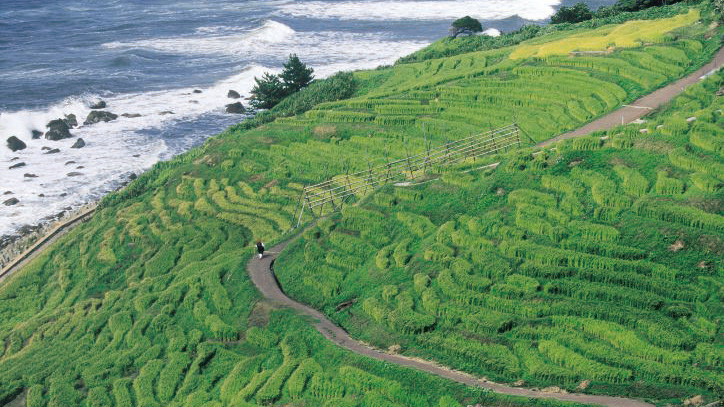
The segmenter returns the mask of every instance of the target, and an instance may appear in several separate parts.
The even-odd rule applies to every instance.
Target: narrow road
[[[639,400],[616,397],[579,394],[545,393],[523,388],[512,387],[479,379],[467,374],[445,368],[432,362],[409,358],[399,355],[386,353],[369,347],[351,338],[347,332],[335,324],[318,311],[308,306],[290,299],[281,289],[273,271],[273,264],[277,256],[294,239],[290,239],[270,249],[271,254],[267,254],[261,259],[254,257],[248,262],[247,269],[252,281],[264,297],[276,304],[291,308],[304,315],[310,316],[317,321],[312,324],[323,336],[344,349],[385,362],[416,369],[467,385],[485,388],[501,394],[537,398],[547,398],[580,403],[616,407],[653,407],[653,405]]]
[[[644,116],[653,110],[667,103],[682,92],[686,86],[693,84],[701,80],[702,77],[719,68],[724,64],[724,48],[720,48],[711,61],[694,72],[686,76],[635,101],[601,117],[584,126],[577,129],[537,144],[538,147],[544,147],[561,140],[568,139],[589,134],[592,132],[600,130],[607,130],[623,123],[627,124]]]
[[[37,241],[16,258],[3,267],[0,273],[0,283],[6,278],[36,257],[46,248],[72,229],[75,226],[90,218],[96,209],[95,204],[91,207],[83,210],[62,223],[58,225]]]

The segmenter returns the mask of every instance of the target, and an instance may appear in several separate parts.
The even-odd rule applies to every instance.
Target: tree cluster
[[[264,109],[269,109],[273,107],[286,97],[300,90],[310,84],[314,78],[313,74],[314,69],[303,64],[296,54],[291,54],[288,59],[281,74],[277,75],[266,72],[261,78],[254,78],[255,84],[251,91],[251,103],[255,108]]]
[[[590,10],[586,3],[580,2],[571,7],[561,7],[551,18],[551,23],[555,24],[566,23],[576,23],[589,20],[595,18],[603,18],[612,16],[622,12],[632,12],[654,7],[677,3],[682,0],[618,0],[614,5],[601,7],[594,12]]]
[[[564,23],[576,23],[592,19],[593,18],[593,14],[586,3],[580,2],[571,7],[561,7],[551,18],[551,23],[555,24]]]

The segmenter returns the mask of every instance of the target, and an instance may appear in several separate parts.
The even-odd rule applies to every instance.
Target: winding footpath
[[[478,386],[500,394],[537,398],[547,398],[584,404],[591,404],[615,407],[653,407],[653,405],[639,400],[616,397],[566,393],[547,393],[523,388],[513,387],[487,381],[462,372],[452,370],[428,361],[408,358],[397,354],[389,354],[369,347],[354,339],[344,330],[325,317],[322,313],[306,305],[295,301],[287,296],[281,289],[275,276],[273,269],[274,262],[278,254],[286,248],[288,244],[297,238],[292,238],[271,248],[268,254],[261,259],[254,257],[248,262],[247,269],[253,283],[265,298],[276,304],[294,309],[299,313],[315,319],[314,326],[323,336],[337,345],[352,352],[386,362],[415,369],[429,373],[470,386]]]
[[[352,352],[386,362],[419,370],[467,385],[481,387],[502,394],[534,398],[546,398],[579,403],[616,407],[653,407],[654,405],[640,400],[616,397],[569,393],[550,393],[500,384],[477,378],[465,373],[449,369],[432,362],[386,353],[368,346],[354,339],[344,330],[315,309],[291,299],[281,290],[273,270],[273,265],[278,253],[282,252],[295,237],[273,247],[263,259],[252,258],[249,262],[247,268],[252,281],[266,299],[283,306],[291,308],[316,320],[313,325],[323,336],[337,345]],[[635,101],[629,105],[625,105],[575,130],[537,144],[538,147],[544,147],[565,139],[583,136],[598,130],[604,130],[639,119],[659,107],[667,103],[684,91],[685,87],[698,82],[721,67],[724,62],[724,48],[721,48],[709,62],[694,72]]]
[[[252,281],[266,299],[274,303],[294,309],[301,314],[315,318],[314,327],[325,337],[339,346],[352,352],[382,361],[423,371],[467,385],[485,388],[501,394],[535,398],[546,398],[579,403],[616,407],[654,407],[653,405],[639,400],[616,397],[566,393],[550,393],[504,385],[477,378],[465,373],[449,369],[429,361],[414,359],[395,354],[389,354],[369,347],[350,337],[348,333],[328,319],[317,310],[293,300],[283,293],[273,272],[273,264],[277,254],[285,249],[294,237],[273,247],[263,259],[252,258],[246,266]],[[605,130],[623,123],[629,123],[642,117],[671,100],[683,92],[685,87],[699,81],[707,75],[720,68],[724,62],[724,48],[721,48],[709,63],[687,76],[595,120],[580,128],[537,144],[538,147],[544,147],[561,140],[582,136],[598,130]],[[73,227],[81,223],[92,215],[96,209],[89,209],[58,226],[38,241],[17,259],[6,266],[0,273],[0,282],[18,270]]]

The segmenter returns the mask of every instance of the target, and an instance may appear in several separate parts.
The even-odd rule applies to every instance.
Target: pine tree
[[[460,35],[472,35],[478,32],[482,32],[483,28],[481,24],[478,20],[473,18],[469,16],[465,16],[454,21],[449,31],[449,36],[455,38]]]
[[[261,79],[254,77],[256,84],[251,91],[251,104],[256,108],[265,109],[269,109],[273,107],[286,97],[300,90],[308,85],[314,79],[313,72],[313,68],[308,67],[300,61],[296,54],[292,54],[284,65],[284,69],[280,75],[265,73]]]
[[[256,83],[251,92],[251,103],[255,108],[266,109],[270,109],[288,95],[284,85],[281,81],[279,76],[265,72],[261,79],[255,77],[254,79]]]
[[[288,94],[294,93],[307,86],[315,77],[311,74],[314,72],[313,68],[309,67],[302,63],[296,54],[290,54],[288,61],[284,65],[284,69],[280,76],[284,86],[288,92]]]

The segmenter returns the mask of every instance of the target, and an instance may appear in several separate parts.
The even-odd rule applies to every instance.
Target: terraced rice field
[[[232,128],[197,149],[155,167],[121,191],[105,198],[93,219],[73,230],[0,287],[0,404],[24,396],[28,406],[110,405],[179,406],[257,405],[277,403],[338,406],[456,406],[461,404],[557,406],[556,402],[504,398],[349,354],[326,342],[300,318],[261,301],[243,269],[256,237],[270,244],[285,237],[302,186],[421,152],[430,143],[436,145],[516,121],[531,140],[542,140],[578,126],[695,68],[719,47],[719,31],[698,24],[667,38],[654,46],[647,44],[602,56],[511,59],[514,47],[355,73],[356,97],[317,106],[308,112],[251,129]],[[404,352],[433,357],[471,372],[509,380],[570,385],[592,371],[593,391],[665,399],[720,389],[722,355],[719,339],[721,244],[719,119],[712,82],[675,105],[678,110],[642,138],[637,129],[611,133],[605,144],[595,137],[576,140],[554,153],[512,158],[492,175],[441,174],[442,181],[415,189],[389,187],[357,206],[326,222],[288,258],[281,281],[292,294],[324,309],[354,334],[379,344],[402,344]],[[686,249],[675,253],[659,246],[681,236]],[[358,298],[348,314],[329,311],[343,300]],[[652,381],[655,391],[644,394],[632,384],[642,377]],[[685,120],[692,113],[699,119],[693,124]]]
[[[344,207],[341,213],[323,221],[283,254],[276,267],[282,288],[292,296],[322,310],[358,338],[384,348],[395,345],[411,355],[434,359],[449,366],[511,383],[520,380],[540,386],[555,384],[573,389],[586,379],[599,389],[632,389],[639,382],[674,393],[693,388],[720,393],[724,390],[724,345],[719,334],[724,288],[721,277],[724,266],[724,132],[721,127],[721,99],[713,95],[724,81],[717,75],[687,91],[666,111],[644,125],[632,125],[562,143],[533,157],[528,152],[507,158],[496,170],[467,174],[445,172],[440,179],[412,187],[387,187],[356,206]],[[338,304],[355,304],[341,313]]]

